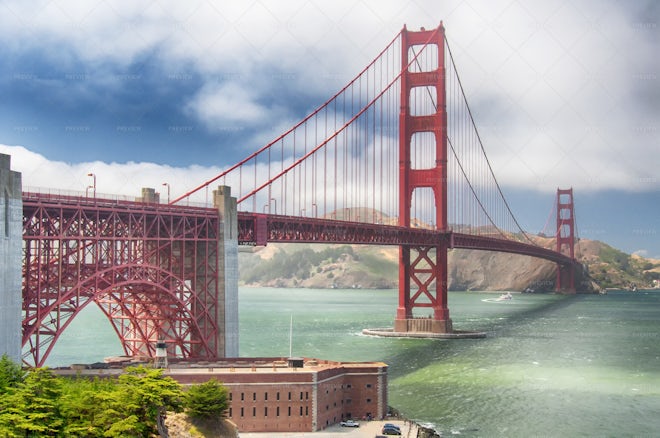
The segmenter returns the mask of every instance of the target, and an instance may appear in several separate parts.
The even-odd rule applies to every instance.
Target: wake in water
[[[502,294],[497,298],[489,298],[483,299],[480,301],[485,302],[505,302],[512,301],[513,297],[511,293],[507,292],[508,293]]]

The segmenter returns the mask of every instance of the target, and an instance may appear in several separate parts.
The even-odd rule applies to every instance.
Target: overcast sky
[[[13,169],[23,172],[25,186],[85,191],[91,171],[97,175],[99,192],[136,194],[143,185],[159,188],[166,179],[177,196],[275,138],[349,82],[406,25],[411,29],[432,28],[442,21],[492,166],[523,226],[533,232],[540,231],[549,215],[556,187],[574,187],[580,236],[603,240],[623,250],[660,258],[660,144],[658,131],[660,116],[660,1],[507,1],[336,1],[84,1],[0,1],[0,152],[12,154]]]

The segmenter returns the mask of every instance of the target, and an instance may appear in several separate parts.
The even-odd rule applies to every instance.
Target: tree
[[[157,431],[157,423],[167,410],[177,412],[182,409],[184,394],[179,383],[173,379],[162,375],[163,370],[139,366],[127,368],[119,378],[118,391],[118,396],[124,421],[113,426],[118,429],[122,429],[119,434],[109,436],[124,436],[128,435],[147,436]],[[130,430],[133,426],[136,430]]]
[[[23,381],[3,396],[0,417],[0,436],[51,436],[59,434],[63,422],[58,409],[58,402],[61,391],[61,381],[46,368],[38,368],[29,372]]]
[[[25,373],[24,373],[19,365],[15,363],[4,353],[0,359],[0,394],[7,392],[10,388],[14,388],[23,381]]]
[[[208,419],[222,417],[229,406],[228,397],[228,390],[214,378],[204,383],[191,386],[186,393],[185,402],[185,407],[189,415],[194,418]]]
[[[62,394],[60,398],[60,411],[64,424],[62,430],[63,435],[69,437],[103,437],[105,432],[124,418],[124,413],[117,395],[117,381],[113,379],[103,379],[95,378],[91,380],[84,377],[62,378]]]

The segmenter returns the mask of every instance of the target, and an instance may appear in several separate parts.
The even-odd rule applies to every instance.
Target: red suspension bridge
[[[270,242],[306,242],[399,246],[399,301],[394,321],[394,332],[452,333],[452,326],[447,303],[447,251],[453,247],[514,253],[547,259],[557,264],[556,290],[575,293],[575,276],[579,269],[574,256],[575,226],[572,190],[557,191],[556,251],[538,246],[521,228],[506,200],[488,161],[441,25],[437,29],[414,31],[403,29],[371,63],[334,96],[292,128],[245,159],[168,204],[160,204],[149,191],[138,202],[36,193],[23,193],[23,358],[27,364],[42,365],[62,331],[87,304],[96,303],[110,320],[128,356],[154,356],[156,342],[165,342],[172,357],[209,359],[237,354],[236,265],[236,245],[265,245]],[[189,207],[199,193],[217,185],[214,208]],[[431,316],[422,318],[414,314],[415,308],[431,309]]]

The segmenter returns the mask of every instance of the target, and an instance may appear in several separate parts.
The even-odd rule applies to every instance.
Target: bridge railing
[[[114,194],[95,192],[97,193],[90,192],[40,187],[28,187],[23,188],[22,194],[23,199],[56,200],[66,199],[72,201],[76,200],[86,203],[99,203],[116,205],[122,203],[141,203],[158,204],[164,206],[168,205],[167,199],[159,199],[158,202],[146,202],[139,196],[134,196],[119,194]],[[175,206],[180,207],[213,208],[212,202],[196,202],[186,199]]]

